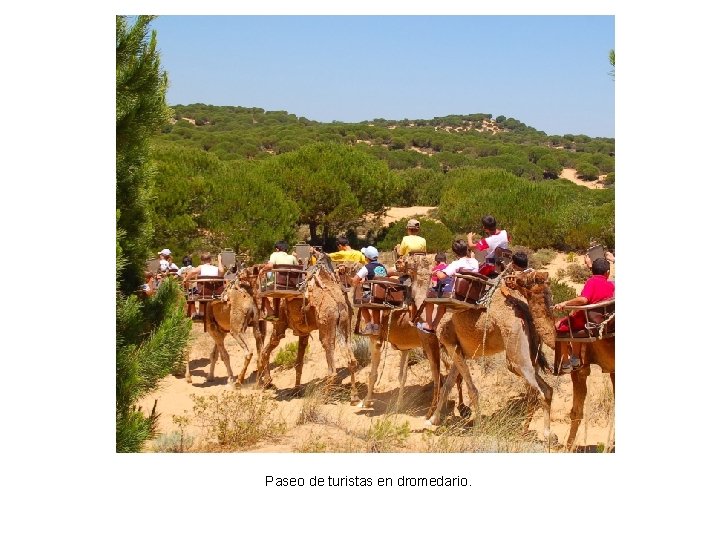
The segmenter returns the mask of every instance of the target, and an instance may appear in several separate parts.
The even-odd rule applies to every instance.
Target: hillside
[[[614,139],[567,134],[550,136],[515,119],[483,113],[419,119],[388,120],[381,118],[355,123],[321,123],[283,111],[266,111],[261,108],[193,104],[173,106],[175,113],[172,121],[163,131],[159,139],[214,153],[223,160],[258,159],[293,151],[313,142],[329,142],[358,146],[379,159],[386,161],[392,170],[416,168],[444,171],[463,166],[499,167],[531,180],[558,178],[563,168],[576,169],[582,179],[591,181],[614,172]]]

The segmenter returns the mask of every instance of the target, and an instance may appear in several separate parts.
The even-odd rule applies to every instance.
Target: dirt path
[[[605,175],[601,175],[598,180],[594,181],[587,181],[577,178],[577,171],[574,169],[564,168],[559,176],[562,178],[567,179],[577,185],[583,186],[589,189],[604,189],[605,187],[602,181],[605,177]]]
[[[284,370],[271,363],[273,381],[279,390],[264,392],[277,404],[276,417],[286,422],[287,430],[280,439],[262,442],[245,450],[253,452],[363,452],[372,450],[378,443],[369,435],[379,422],[401,427],[406,423],[407,435],[380,447],[384,451],[411,452],[464,451],[467,437],[448,438],[448,428],[427,428],[424,416],[432,392],[431,375],[427,360],[420,353],[417,363],[410,367],[406,385],[406,405],[396,414],[391,407],[396,399],[398,387],[399,353],[388,346],[383,352],[380,364],[376,406],[375,410],[362,410],[350,405],[346,398],[318,406],[319,421],[297,424],[307,398],[290,392],[294,385],[294,369]],[[162,381],[160,389],[140,401],[143,410],[151,410],[156,401],[160,433],[169,434],[178,430],[172,415],[186,416],[191,420],[186,432],[199,439],[203,432],[193,415],[193,394],[200,396],[219,395],[226,391],[249,395],[260,393],[252,387],[255,380],[255,359],[251,362],[249,379],[241,389],[234,389],[226,384],[226,370],[221,362],[216,367],[216,380],[209,384],[206,379],[212,340],[203,332],[201,323],[193,323],[190,359],[192,384],[188,384],[182,376],[168,376]],[[524,387],[520,379],[507,371],[503,354],[470,361],[473,377],[480,392],[481,415],[494,418],[522,397]],[[608,421],[612,403],[612,393],[608,376],[592,365],[585,416],[591,420],[581,425],[577,444],[584,445],[606,444],[608,436]],[[543,376],[555,389],[552,408],[552,430],[562,443],[567,436],[572,398],[570,377]],[[325,360],[317,334],[312,333],[301,386],[307,389],[309,383],[319,383],[326,371]],[[226,341],[234,374],[239,372],[244,355],[242,348],[229,336]],[[487,451],[542,451],[543,445],[530,446],[520,447],[487,447]],[[358,372],[360,397],[365,395],[369,365]],[[538,434],[542,433],[542,414],[537,410],[529,427]],[[348,396],[349,380],[349,375],[342,382],[344,395]],[[289,333],[278,349],[294,339]],[[255,343],[249,331],[245,337],[249,344]],[[452,390],[450,400],[457,400],[456,390]],[[546,350],[546,355],[552,362],[552,351]],[[152,451],[155,443],[150,443],[147,450]],[[457,425],[457,417],[448,424]]]

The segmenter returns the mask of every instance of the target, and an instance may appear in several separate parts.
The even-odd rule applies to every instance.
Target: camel
[[[258,372],[264,376],[258,376],[257,383],[258,388],[268,387],[272,385],[269,369],[269,358],[289,327],[299,338],[298,351],[295,365],[296,375],[295,386],[300,385],[302,375],[304,354],[307,347],[310,334],[313,330],[318,330],[320,341],[325,351],[327,363],[327,374],[329,378],[335,377],[335,349],[337,343],[341,355],[346,358],[351,377],[351,401],[357,402],[357,392],[355,384],[355,376],[356,362],[350,346],[350,337],[352,309],[342,288],[325,257],[319,257],[317,263],[308,269],[304,292],[301,297],[290,297],[282,300],[278,321],[273,322],[273,330],[267,344],[262,350],[258,363]]]
[[[615,388],[615,336],[608,338],[586,343],[585,366],[579,370],[572,372],[571,377],[573,388],[573,404],[570,415],[571,424],[566,445],[566,449],[572,449],[579,426],[584,416],[584,405],[587,393],[587,378],[590,373],[590,365],[594,364],[599,366],[605,374],[609,372],[614,394]],[[538,272],[534,275],[520,276],[515,280],[514,286],[527,299],[534,322],[543,343],[556,352],[556,365],[558,362],[555,335],[556,331],[551,307],[552,303],[546,281],[547,273]]]
[[[242,384],[248,366],[253,355],[244,339],[243,335],[248,326],[252,325],[259,358],[265,334],[265,322],[259,320],[259,312],[257,308],[257,302],[253,295],[251,281],[248,271],[242,269],[233,281],[228,284],[220,299],[211,301],[206,304],[207,330],[214,342],[213,348],[210,355],[210,364],[206,381],[213,381],[215,365],[219,355],[227,368],[228,378],[227,384]],[[224,343],[225,337],[229,332],[247,352],[242,371],[236,381],[232,372],[229,355]],[[188,358],[185,377],[188,383],[192,382]]]
[[[373,408],[374,385],[377,381],[377,372],[383,344],[387,341],[400,351],[399,379],[399,388],[397,402],[398,409],[402,406],[402,402],[407,375],[408,359],[410,350],[422,347],[429,360],[434,382],[433,399],[426,415],[428,419],[434,410],[440,390],[440,354],[439,343],[436,336],[425,334],[418,330],[414,323],[415,315],[425,298],[430,281],[430,270],[435,264],[434,255],[407,255],[397,261],[395,269],[410,276],[411,281],[412,301],[411,309],[399,310],[387,310],[382,314],[380,335],[370,335],[371,349],[371,364],[368,379],[368,393],[358,406],[364,408]],[[463,411],[461,378],[457,382],[461,412]]]
[[[439,341],[452,356],[453,364],[467,383],[471,404],[477,415],[478,391],[472,379],[465,359],[505,352],[508,370],[525,380],[529,395],[538,394],[535,403],[542,407],[544,415],[544,436],[548,441],[550,437],[550,410],[553,390],[540,376],[540,370],[550,368],[541,350],[537,331],[534,327],[534,320],[530,314],[527,300],[518,292],[502,286],[495,289],[487,309],[470,309],[446,313],[439,323],[436,332]],[[440,412],[449,392],[450,381],[446,381],[435,411],[428,422],[436,426],[440,421]],[[527,431],[533,411],[529,411],[525,424]],[[552,326],[552,316],[548,319]]]

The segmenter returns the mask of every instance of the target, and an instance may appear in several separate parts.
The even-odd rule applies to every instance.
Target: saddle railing
[[[405,309],[409,303],[410,295],[410,286],[395,281],[389,280],[374,279],[365,281],[359,284],[354,288],[353,295],[353,304],[358,307],[387,310]]]
[[[293,265],[275,264],[271,272],[265,273],[260,277],[260,297],[283,298],[302,296],[303,292],[300,289],[301,284],[305,282],[306,271],[303,265]]]
[[[445,306],[449,310],[483,309],[484,307],[480,302],[495,283],[479,273],[462,270],[455,274],[451,287],[448,291],[439,291],[435,288],[429,288],[425,303]]]
[[[579,330],[574,330],[571,324],[568,324],[569,328],[568,332],[556,332],[555,342],[591,342],[609,338],[615,336],[615,299],[610,299],[598,303],[581,306],[570,306],[563,311],[580,311],[585,313],[585,327]]]

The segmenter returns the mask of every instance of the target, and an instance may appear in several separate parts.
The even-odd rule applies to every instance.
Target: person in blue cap
[[[365,257],[366,263],[357,273],[353,278],[353,285],[356,286],[362,282],[380,278],[388,278],[388,272],[385,266],[377,261],[379,254],[377,249],[371,245],[360,250]],[[361,332],[362,334],[371,335],[380,335],[380,310],[376,309],[360,308],[360,314],[365,325]],[[363,287],[363,298],[370,297],[370,286]]]

